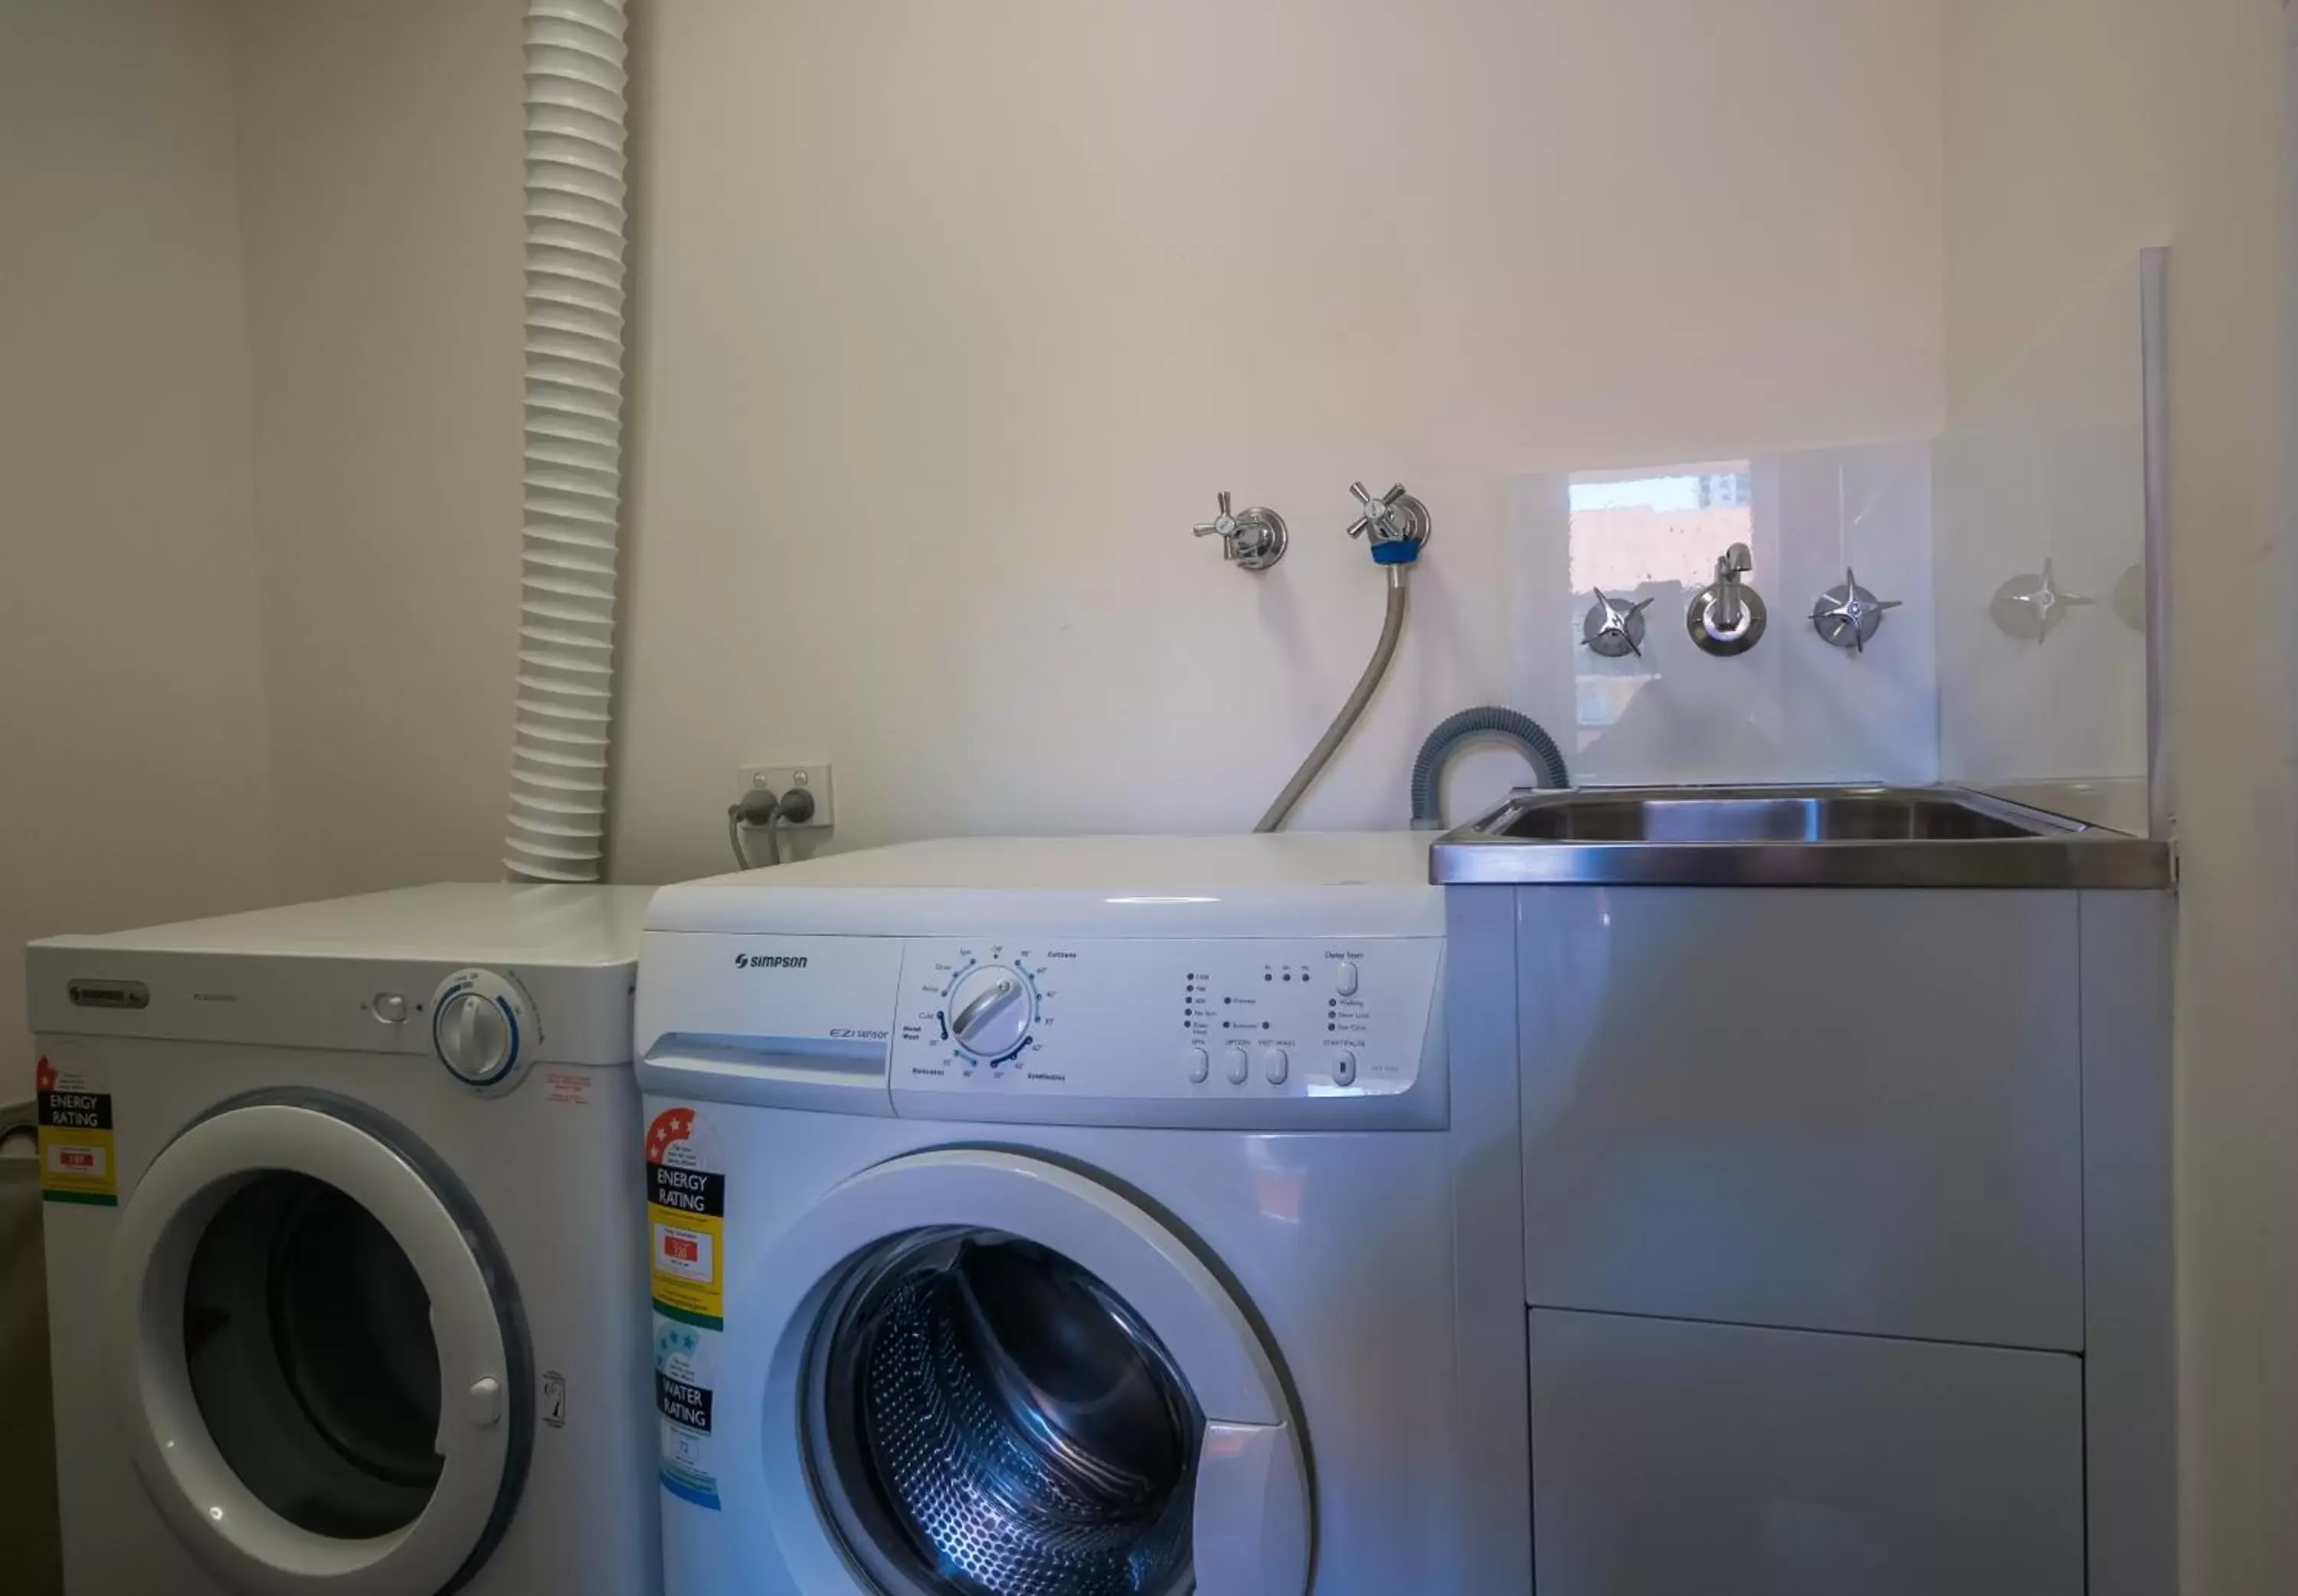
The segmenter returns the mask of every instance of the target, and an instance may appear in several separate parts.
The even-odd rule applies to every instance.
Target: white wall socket
[[[830,827],[834,823],[833,793],[831,765],[828,761],[745,765],[737,772],[740,795],[765,789],[783,793],[800,787],[813,793],[816,806],[811,818],[804,823],[783,822],[786,827],[798,823],[808,828]]]

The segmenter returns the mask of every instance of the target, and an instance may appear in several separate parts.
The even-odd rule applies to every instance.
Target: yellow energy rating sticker
[[[677,1107],[657,1115],[650,1125],[647,1144],[648,1213],[650,1254],[650,1289],[655,1309],[666,1318],[713,1331],[723,1328],[725,1174],[705,1167],[707,1158],[695,1132],[695,1110]]]
[[[36,1102],[42,1195],[45,1202],[117,1206],[118,1190],[112,1095],[83,1088],[86,1083],[59,1071],[45,1057],[37,1064]]]

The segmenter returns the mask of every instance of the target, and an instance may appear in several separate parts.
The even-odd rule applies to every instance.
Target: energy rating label
[[[677,1107],[656,1115],[647,1137],[648,1220],[650,1253],[650,1290],[656,1311],[668,1319],[715,1332],[723,1328],[725,1175],[715,1154],[714,1142],[691,1107]]]
[[[36,1071],[36,1109],[43,1200],[54,1203],[118,1206],[118,1187],[112,1094],[97,1089],[84,1070],[59,1066],[42,1056]]]

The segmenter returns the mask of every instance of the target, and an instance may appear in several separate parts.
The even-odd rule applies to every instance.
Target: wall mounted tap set
[[[1426,504],[1400,483],[1377,497],[1360,480],[1349,489],[1360,512],[1346,528],[1349,537],[1364,539],[1375,563],[1387,571],[1387,595],[1382,629],[1371,658],[1339,713],[1256,824],[1257,833],[1278,831],[1353,730],[1386,674],[1402,637],[1409,573],[1433,536],[1433,518]],[[1413,827],[1442,830],[1441,791],[1443,773],[1455,754],[1471,741],[1500,740],[1521,750],[1542,784],[1560,788],[1570,784],[1563,755],[1543,727],[1517,711],[1489,706],[1465,710],[1445,720],[1426,740],[1415,762],[1411,781]],[[1285,522],[1277,511],[1261,506],[1236,512],[1230,492],[1219,492],[1217,518],[1194,526],[1195,536],[1219,538],[1225,560],[1257,576],[1281,561],[1290,543]],[[1641,604],[1624,613],[1623,626],[1633,622],[1636,640],[1641,640]]]
[[[1695,595],[1686,611],[1686,629],[1693,643],[1706,654],[1731,658],[1753,649],[1765,634],[1768,608],[1749,580],[1755,561],[1747,543],[1734,542],[1715,563],[1715,582]],[[1855,571],[1847,565],[1844,582],[1823,591],[1814,602],[1809,616],[1817,636],[1832,646],[1862,654],[1882,625],[1889,611],[1902,607],[1902,600],[1882,599],[1859,583]],[[1598,588],[1582,624],[1582,644],[1601,658],[1641,657],[1648,630],[1643,613],[1656,601],[1648,598],[1626,603]]]

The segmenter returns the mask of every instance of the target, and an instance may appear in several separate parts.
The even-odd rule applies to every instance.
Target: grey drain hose
[[[1273,832],[1280,829],[1306,790],[1318,777],[1355,726],[1387,671],[1399,644],[1406,613],[1407,564],[1388,565],[1389,586],[1383,628],[1371,661],[1333,723],[1255,826],[1255,833]]]
[[[1517,711],[1497,707],[1482,707],[1464,710],[1444,720],[1426,740],[1414,764],[1410,787],[1412,825],[1414,830],[1443,830],[1441,788],[1443,772],[1456,753],[1469,742],[1491,737],[1505,740],[1519,748],[1540,773],[1541,784],[1556,790],[1569,787],[1570,780],[1564,757],[1551,737],[1539,724]]]

